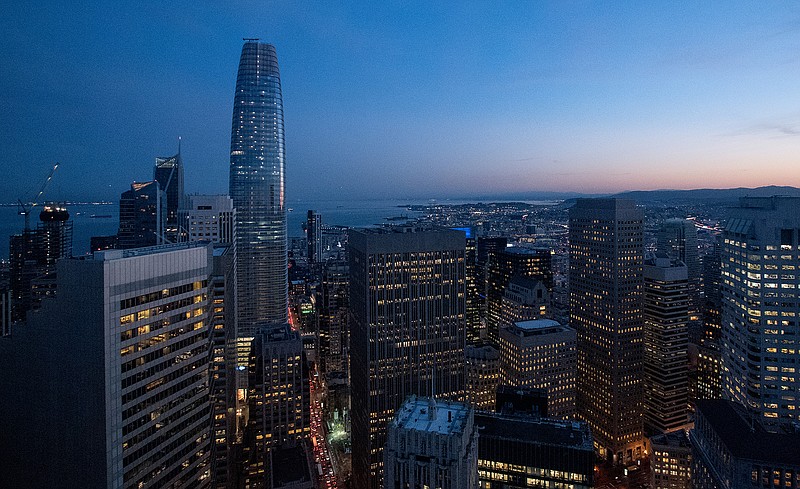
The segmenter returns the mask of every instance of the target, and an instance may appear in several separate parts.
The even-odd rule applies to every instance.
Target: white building
[[[182,229],[180,234],[186,237],[188,241],[209,241],[217,243],[233,243],[234,231],[235,212],[232,199],[226,195],[189,195],[186,199],[188,203],[187,208],[179,211],[179,219]]]
[[[474,410],[466,404],[412,396],[404,403],[388,426],[387,443],[384,452],[384,489],[478,489],[477,463],[478,455],[478,432],[474,422]]]
[[[93,256],[65,259],[58,263],[57,297],[43,301],[41,310],[30,315],[28,325],[0,343],[0,366],[5,378],[0,384],[0,450],[4,459],[0,487],[60,487],[67,481],[86,487],[130,488],[147,487],[205,487],[210,483],[209,315],[209,278],[212,272],[212,245],[182,244],[97,252]]]
[[[738,402],[757,414],[766,429],[776,431],[797,422],[800,409],[800,367],[797,363],[800,352],[800,298],[797,291],[800,283],[800,197],[742,198],[739,207],[732,210],[722,235],[721,260],[722,304],[721,317],[722,397]]]

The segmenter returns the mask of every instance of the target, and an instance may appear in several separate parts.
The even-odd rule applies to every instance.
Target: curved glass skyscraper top
[[[272,45],[249,40],[243,45],[238,72],[232,122],[230,176],[230,194],[236,209],[238,306],[239,318],[238,338],[253,337],[253,324],[259,321],[287,322],[287,236],[285,202],[285,160],[283,106],[279,71],[275,49]]]

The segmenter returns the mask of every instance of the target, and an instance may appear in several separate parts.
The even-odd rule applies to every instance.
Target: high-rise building
[[[721,325],[722,387],[723,398],[738,402],[757,414],[767,430],[778,430],[798,422],[800,382],[797,361],[800,345],[800,301],[798,293],[800,286],[800,242],[797,237],[800,226],[800,197],[777,197],[765,198],[742,198],[739,207],[732,209],[723,233],[721,253],[722,297]]]
[[[499,353],[495,347],[490,345],[481,345],[467,344],[465,351],[465,367],[466,401],[472,405],[476,410],[493,411],[495,404],[497,388],[500,382],[500,358]]]
[[[696,386],[693,393],[692,400],[699,399],[721,399],[721,356],[720,347],[722,298],[721,293],[721,267],[719,242],[715,241],[713,248],[702,258],[702,279],[704,295],[704,306],[702,311],[704,330],[698,346],[696,381]]]
[[[473,408],[462,403],[412,396],[405,401],[389,424],[384,455],[385,478],[383,488],[388,489],[478,489],[477,459],[478,455],[478,431],[475,425]]]
[[[480,337],[486,336],[486,326],[487,304],[486,298],[487,288],[487,273],[489,257],[498,250],[503,250],[507,247],[508,239],[505,237],[500,237],[478,236],[476,242],[476,286],[478,293],[478,306],[481,332],[484,334]]]
[[[39,215],[40,221],[35,230],[26,230],[10,237],[10,274],[12,321],[24,321],[28,311],[36,309],[44,298],[55,294],[56,280],[56,261],[72,256],[72,245],[73,223],[66,208],[58,205],[45,205]]]
[[[575,330],[550,319],[538,319],[516,322],[500,330],[499,346],[501,363],[501,384],[511,386],[544,389],[547,393],[548,402],[547,411],[549,417],[566,419],[575,417],[575,394],[577,359]]]
[[[696,227],[694,221],[689,219],[669,219],[663,222],[657,234],[657,243],[658,251],[665,254],[670,258],[684,263],[687,268],[687,293],[689,300],[689,313],[690,319],[698,318],[702,309],[701,292],[701,262],[699,258],[699,252]]]
[[[42,302],[42,309],[29,317],[27,327],[0,341],[0,368],[5,378],[0,384],[0,452],[4,460],[0,478],[1,487],[60,487],[74,483],[84,487],[207,487],[210,481],[210,429],[211,407],[209,400],[209,278],[213,270],[211,245],[181,244],[131,250],[112,250],[58,261],[58,295]]]
[[[487,270],[487,331],[489,339],[496,343],[499,338],[499,332],[502,322],[502,303],[504,293],[509,283],[513,278],[518,276],[541,280],[548,289],[552,289],[553,281],[553,276],[551,268],[551,249],[513,247],[495,251],[489,255]]]
[[[309,376],[301,336],[287,324],[282,325],[266,323],[260,326],[252,343],[250,366],[251,387],[249,421],[246,445],[249,450],[246,471],[246,484],[255,487],[272,487],[263,483],[272,477],[272,451],[277,448],[301,445],[310,434],[310,405]]]
[[[800,484],[800,433],[771,433],[765,430],[760,422],[764,417],[755,416],[739,404],[723,400],[700,400],[696,402],[695,424],[689,435],[692,448],[691,471],[691,488],[696,489],[735,489],[774,488],[797,489]]]
[[[306,229],[307,241],[307,256],[309,265],[323,261],[322,215],[318,212],[312,210],[308,210],[307,215]]]
[[[474,236],[471,228],[456,228],[456,230],[464,231],[466,235],[465,258],[466,313],[467,342],[473,344],[481,341],[481,334],[482,326],[480,314],[480,295],[478,283],[477,254],[477,241]]]
[[[475,412],[475,424],[479,429],[478,452],[478,469],[480,489],[520,488],[560,488],[589,489],[594,486],[594,455],[592,435],[586,422],[577,421],[567,422],[543,419],[531,416]]]
[[[263,321],[286,323],[288,319],[288,269],[285,194],[285,157],[283,108],[280,76],[275,48],[271,45],[248,39],[242,47],[235,92],[232,123],[230,163],[230,193],[236,212],[237,293],[238,309],[237,337],[245,344],[242,349],[243,355],[249,353],[249,343],[255,333],[255,324]]]
[[[320,366],[324,372],[346,371],[347,351],[349,336],[348,320],[349,302],[348,288],[349,276],[347,262],[331,261],[324,264],[322,274],[321,303],[318,326]]]
[[[550,312],[550,293],[543,281],[515,275],[509,282],[502,296],[500,319],[500,327],[506,326],[518,321],[524,321],[547,318]]]
[[[597,446],[602,455],[618,464],[643,456],[642,410],[643,398],[643,320],[642,301],[643,279],[643,213],[631,200],[615,199],[578,199],[569,216],[569,256],[570,316],[571,324],[577,331],[578,375],[576,400],[578,416],[589,423]]]
[[[688,377],[687,362],[688,334],[687,330],[688,312],[688,275],[686,266],[681,261],[674,261],[659,252],[656,256],[647,258],[644,267],[644,428],[649,435],[673,431],[684,427],[688,422]]]
[[[210,363],[209,367],[210,385],[212,436],[212,467],[213,481],[216,487],[226,487],[233,478],[232,471],[233,458],[231,454],[231,447],[237,440],[235,417],[230,414],[235,408],[235,381],[234,376],[235,354],[235,275],[233,246],[231,242],[223,244],[215,244],[213,250],[213,272],[210,280],[211,310],[209,315],[210,323]]]
[[[377,489],[383,485],[383,450],[386,440],[386,426],[408,395],[435,396],[458,401],[464,396],[465,300],[464,266],[465,234],[452,230],[426,230],[403,226],[399,227],[350,230],[348,240],[350,284],[352,425],[352,458],[354,487],[361,489]]]
[[[121,194],[119,207],[120,213],[120,223],[118,235],[118,244],[121,249],[126,249],[152,246],[164,243],[164,233],[167,215],[166,195],[156,180],[142,183],[132,183],[130,190]]]
[[[180,224],[178,218],[179,210],[184,207],[184,182],[183,163],[180,150],[180,139],[177,155],[166,157],[156,157],[153,179],[159,182],[160,188],[166,193],[166,221],[164,225],[164,237],[170,242],[175,242],[179,241],[183,231],[179,228]]]
[[[226,195],[189,195],[185,200],[186,206],[179,211],[179,224],[181,228],[181,235],[189,241],[210,241],[216,243],[234,243],[235,212],[232,199]]]

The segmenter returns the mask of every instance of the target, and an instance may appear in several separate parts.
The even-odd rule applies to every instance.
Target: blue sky
[[[771,184],[800,186],[800,79],[800,10],[794,2],[502,2],[440,4],[436,2],[136,2],[12,2],[0,1],[0,150],[6,175],[0,182],[0,202],[33,195],[54,161],[62,163],[48,194],[53,199],[116,198],[133,181],[151,179],[154,157],[174,153],[178,136],[182,137],[188,192],[227,193],[231,115],[236,70],[243,37],[258,37],[276,46],[281,67],[285,111],[288,201],[356,198],[426,198],[465,197],[545,191],[598,193],[637,189],[754,186]]]

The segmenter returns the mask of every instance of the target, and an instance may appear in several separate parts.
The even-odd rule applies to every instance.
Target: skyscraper
[[[131,189],[122,193],[119,204],[120,214],[120,223],[118,236],[120,248],[125,249],[151,246],[163,243],[165,225],[167,216],[166,196],[158,181],[131,183]]]
[[[307,256],[309,265],[323,261],[322,253],[323,249],[322,230],[322,217],[320,213],[312,210],[308,210],[307,215],[306,231],[307,235]]]
[[[209,281],[212,271],[212,250],[209,244],[190,243],[129,250],[114,250],[58,261],[58,295],[43,302],[40,312],[30,316],[27,327],[0,341],[0,368],[5,378],[0,384],[0,453],[3,459],[0,481],[1,487],[110,487],[130,489],[141,487],[207,487],[210,481],[211,407],[209,400]]]
[[[287,235],[285,201],[285,160],[283,107],[279,69],[275,49],[272,45],[246,39],[242,49],[237,78],[232,121],[230,164],[230,194],[236,210],[237,249],[238,313],[237,337],[248,344],[254,335],[254,324],[264,321],[286,323],[288,319]]]
[[[520,276],[541,280],[548,290],[552,288],[553,282],[553,276],[551,266],[551,250],[544,248],[531,248],[513,247],[497,250],[489,255],[487,270],[487,287],[486,291],[487,311],[487,330],[489,339],[495,343],[499,342],[499,331],[502,326],[502,306],[504,293],[512,278]]]
[[[637,208],[632,201],[620,199],[578,199],[569,216],[569,248],[570,320],[577,331],[578,375],[576,406],[579,416],[589,423],[597,445],[603,455],[618,464],[643,456],[642,410],[643,334],[642,291],[643,287],[643,211]]]
[[[308,369],[301,335],[287,324],[280,325],[267,323],[259,327],[253,341],[249,368],[251,377],[250,416],[246,437],[246,486],[251,487],[273,487],[268,484],[264,486],[260,485],[270,479],[273,472],[272,457],[274,450],[281,447],[298,446],[310,434],[310,401]]]
[[[180,149],[180,140],[177,155],[166,157],[157,157],[154,169],[154,180],[158,181],[162,190],[166,193],[166,203],[167,215],[165,225],[165,237],[172,242],[177,242],[180,232],[178,218],[178,211],[184,207],[184,183],[183,164]]]
[[[683,262],[687,268],[688,280],[689,315],[690,319],[698,316],[702,307],[701,298],[701,264],[698,251],[697,231],[694,221],[687,219],[668,219],[662,223],[657,235],[657,241],[658,251],[666,254],[669,258]]]
[[[551,319],[537,319],[528,321],[520,321],[500,329],[499,348],[501,363],[501,384],[511,386],[544,389],[547,393],[547,413],[550,418],[574,418],[575,412],[576,358],[576,331]]]
[[[375,489],[381,487],[383,458],[382,452],[386,439],[386,426],[408,395],[431,396],[434,389],[437,397],[460,400],[464,393],[465,297],[464,263],[465,234],[452,230],[425,230],[405,227],[350,230],[348,239],[349,257],[351,324],[352,454],[354,488]]]
[[[688,313],[688,269],[681,261],[673,261],[660,251],[657,256],[649,258],[645,263],[644,272],[644,426],[649,435],[677,430],[688,424],[688,384],[687,359],[688,337],[687,327]]]
[[[764,198],[742,198],[739,207],[732,210],[722,235],[721,262],[722,297],[720,350],[722,359],[722,397],[742,404],[759,417],[765,429],[777,431],[789,427],[798,420],[800,381],[797,363],[800,346],[797,339],[800,334],[800,303],[798,296],[800,260],[800,197],[768,197]]]

